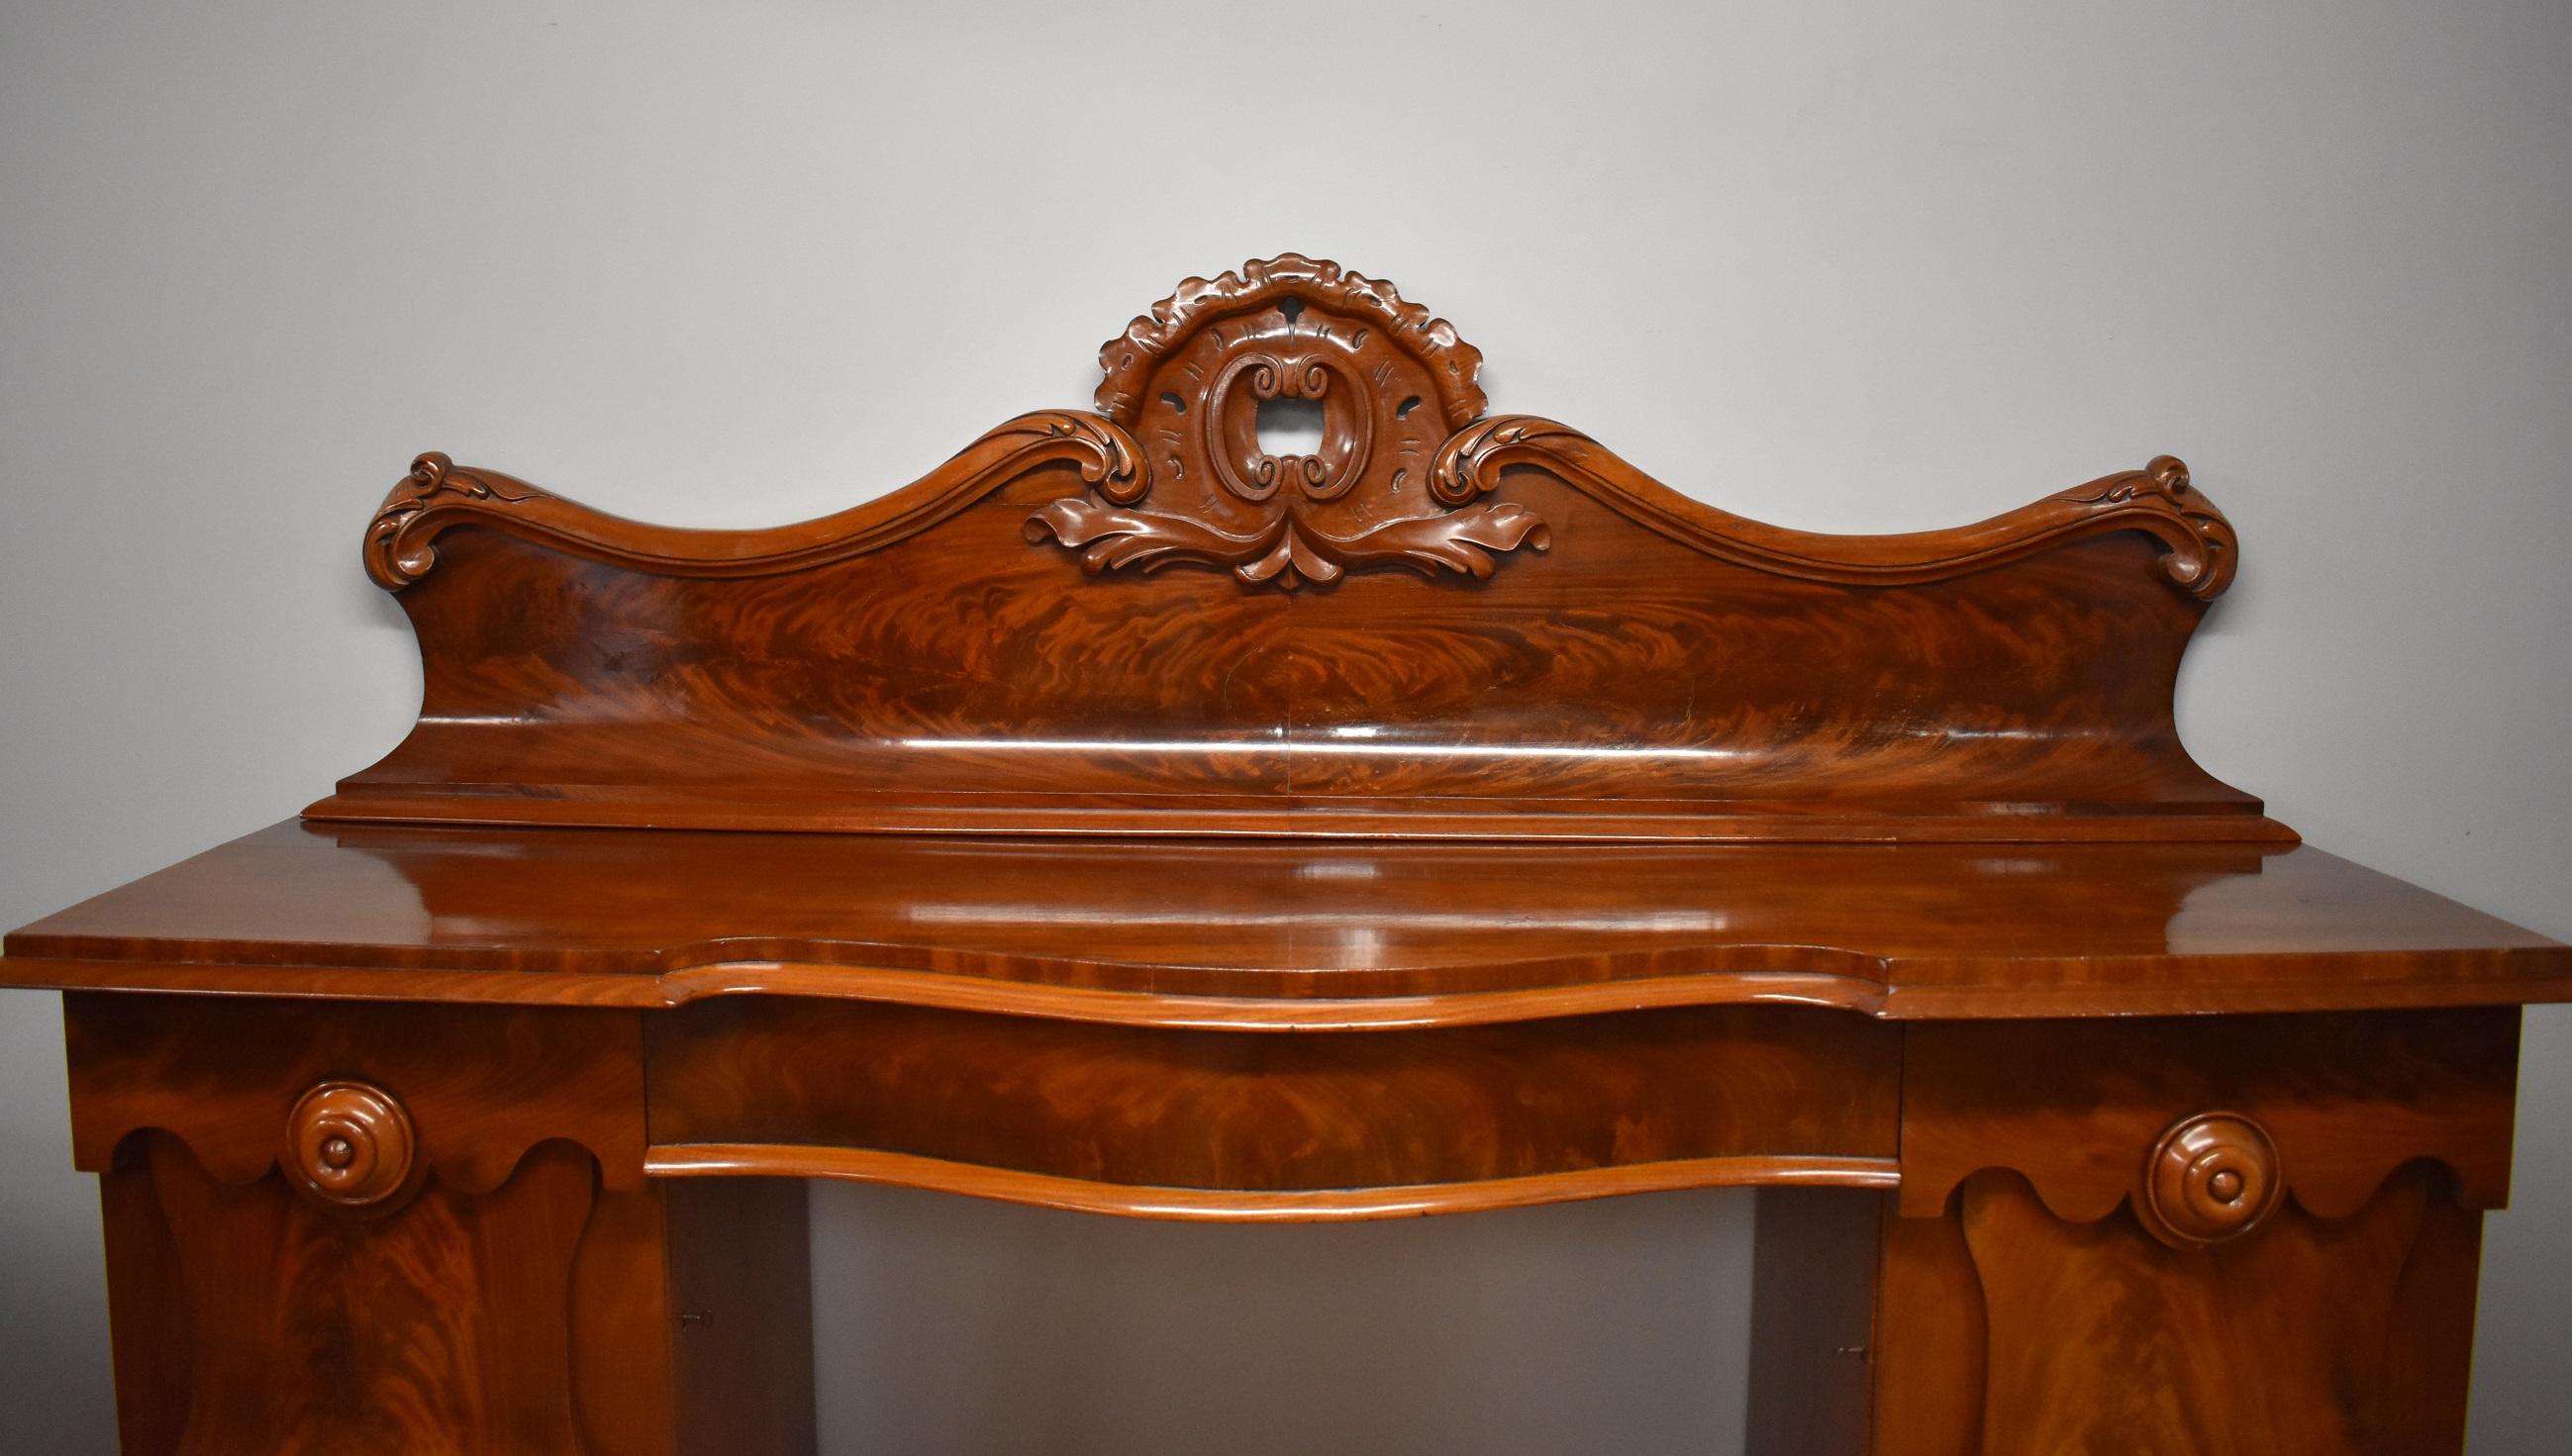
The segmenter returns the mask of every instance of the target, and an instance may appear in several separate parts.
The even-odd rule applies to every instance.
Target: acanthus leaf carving
[[[1147,485],[1137,444],[1124,428],[1091,412],[1050,410],[1025,413],[992,428],[927,476],[883,500],[814,521],[738,532],[676,531],[646,526],[580,505],[501,472],[456,465],[444,452],[424,452],[386,497],[366,532],[362,554],[369,576],[384,589],[398,592],[426,575],[437,563],[436,541],[447,530],[467,524],[635,569],[676,576],[754,576],[797,570],[879,549],[953,516],[1032,468],[1055,462],[1072,464],[1081,482],[1112,504],[1139,501]]]
[[[1151,464],[1128,481],[1092,482],[1097,497],[1064,497],[1041,506],[1025,520],[1025,538],[1072,548],[1090,573],[1190,564],[1229,570],[1241,581],[1290,589],[1380,567],[1489,579],[1502,555],[1551,546],[1549,524],[1524,504],[1474,502],[1490,482],[1456,483],[1449,431],[1469,428],[1485,406],[1476,378],[1482,356],[1451,327],[1381,281],[1290,252],[1209,281],[1193,277],[1102,349],[1101,414],[1151,443]],[[1273,451],[1261,436],[1263,405],[1298,401],[1320,413],[1320,441],[1310,451]]]
[[[1100,506],[1076,497],[1049,502],[1030,517],[1025,534],[1034,543],[1050,534],[1064,546],[1079,549],[1084,568],[1093,573],[1132,567],[1148,572],[1181,562],[1227,568],[1244,581],[1292,588],[1305,582],[1327,586],[1350,571],[1380,565],[1407,567],[1429,576],[1445,570],[1487,580],[1495,571],[1496,555],[1526,546],[1542,553],[1551,546],[1550,529],[1537,513],[1512,503],[1489,504],[1436,517],[1395,520],[1353,535],[1336,535],[1283,511],[1260,533],[1244,537],[1177,516]]]
[[[1059,543],[1093,574],[1197,564],[1286,590],[1382,566],[1485,581],[1511,552],[1548,550],[1555,528],[1528,504],[1484,502],[1513,467],[1528,467],[1668,540],[1769,575],[1871,589],[1946,580],[2103,535],[2141,531],[2161,543],[2160,572],[2199,602],[2221,595],[2239,569],[2236,531],[2171,455],[1966,527],[1894,536],[1830,536],[1764,525],[1679,496],[1574,429],[1533,415],[1481,416],[1480,352],[1386,283],[1290,252],[1211,280],[1191,279],[1102,349],[1101,413],[1050,410],[1021,415],[988,432],[922,481],[881,501],[808,523],[741,533],[648,528],[560,499],[522,480],[424,452],[383,502],[365,535],[364,564],[377,584],[397,592],[429,572],[443,532],[468,525],[633,569],[674,576],[750,576],[792,571],[880,549],[934,526],[1042,463],[1075,465],[1083,493],[1045,502],[1022,519],[1026,541]],[[1263,406],[1288,401],[1321,415],[1317,446],[1263,443]]]
[[[1137,566],[1146,572],[1182,562],[1227,566],[1265,554],[1270,532],[1246,538],[1179,517],[1100,505],[1076,496],[1048,502],[1029,517],[1024,533],[1031,544],[1041,543],[1049,533],[1065,547],[1080,549],[1084,567],[1092,573]]]
[[[1418,304],[1403,300],[1392,283],[1345,269],[1335,262],[1289,252],[1249,262],[1212,280],[1191,276],[1100,349],[1103,378],[1095,394],[1099,412],[1129,429],[1139,422],[1160,362],[1225,318],[1288,300],[1348,314],[1391,340],[1424,365],[1448,429],[1460,428],[1481,415],[1488,402],[1477,381],[1483,355],[1460,337],[1452,324]]]
[[[1039,411],[1022,415],[984,436],[986,441],[1016,434],[1034,435],[1039,446],[1072,446],[1081,479],[1111,502],[1129,505],[1141,499],[1149,483],[1140,466],[1136,444],[1122,427],[1095,415],[1072,411]]]
[[[2223,512],[2194,487],[2187,465],[2176,456],[2160,455],[2140,470],[2119,473],[2060,494],[2056,500],[2123,517],[2165,542],[2164,567],[2171,580],[2199,599],[2212,599],[2227,590],[2238,568],[2239,546],[2237,532]]]
[[[1458,507],[1494,489],[1498,483],[1498,473],[1504,454],[1529,452],[1557,440],[1588,444],[1588,438],[1568,426],[1538,416],[1515,414],[1484,419],[1455,434],[1441,446],[1428,479],[1432,495],[1445,504]]]
[[[364,539],[363,561],[370,578],[387,590],[397,590],[425,575],[435,562],[433,517],[446,507],[468,503],[514,507],[547,498],[542,490],[514,477],[497,472],[458,467],[443,451],[428,451],[416,456],[409,471],[383,501]]]
[[[1696,502],[1673,500],[1665,489],[1586,435],[1559,422],[1531,415],[1501,415],[1478,421],[1442,446],[1430,476],[1430,490],[1442,501],[1463,502],[1497,487],[1504,469],[1515,464],[1542,468],[1647,528],[1706,553],[1768,573],[1855,586],[1883,586],[1944,579],[2018,559],[2069,541],[2129,530],[2145,532],[2163,543],[2162,569],[2173,584],[2202,602],[2219,596],[2230,586],[2239,566],[2238,536],[2225,514],[2193,486],[2187,465],[2175,456],[2157,456],[2141,469],[2114,473],[1972,526],[1905,536],[1837,537],[1765,525]]]

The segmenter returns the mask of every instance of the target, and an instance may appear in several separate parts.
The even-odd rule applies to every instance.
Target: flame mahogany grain
[[[810,1451],[812,1439],[803,1199],[792,1186],[646,1183],[641,1019],[631,1011],[375,1005],[87,993],[66,997],[75,1164],[101,1175],[121,1433],[128,1453],[529,1451],[631,1454]],[[297,1182],[282,1160],[302,1093],[352,1072],[403,1107],[418,1140],[415,1174],[393,1198],[355,1208]]]
[[[2572,998],[2572,949],[2304,845],[2180,745],[2171,701],[2185,645],[2240,563],[2235,531],[2170,456],[1952,531],[1832,538],[1759,524],[1680,496],[1564,424],[1487,411],[1474,346],[1385,281],[1289,253],[1182,286],[1104,346],[1096,409],[1019,415],[904,490],[818,521],[755,531],[679,531],[614,519],[511,476],[421,454],[366,529],[363,563],[414,624],[425,673],[419,721],[398,746],[306,812],[10,933],[0,984],[65,988],[75,1164],[101,1176],[122,1442],[128,1452],[795,1453],[815,1449],[804,1178],[876,1181],[1097,1213],[1239,1222],[1393,1217],[1698,1186],[1759,1186],[1752,1442],[1761,1456],[2458,1452],[2482,1214],[2506,1198],[2520,1004]],[[1289,445],[1275,416],[1300,407],[1319,437]]]
[[[658,529],[593,512],[512,476],[423,454],[387,497],[365,539],[366,564],[417,629],[427,682],[418,726],[391,754],[307,811],[325,820],[985,832],[1842,840],[2291,839],[2250,797],[2205,774],[2178,742],[2171,702],[2182,650],[2240,555],[2233,528],[2169,456],[1966,528],[1901,536],[1821,536],[1754,523],[1680,496],[1563,424],[1484,413],[1477,350],[1386,283],[1291,253],[1183,287],[1106,347],[1098,411],[1021,415],[884,500],[800,525],[734,533]],[[1270,455],[1257,432],[1262,405],[1304,401],[1323,418],[1316,454]]]
[[[559,1144],[533,1153],[503,1187],[474,1196],[438,1183],[420,1191],[398,1218],[358,1220],[324,1211],[273,1173],[238,1188],[208,1175],[175,1137],[147,1132],[123,1152],[101,1188],[110,1256],[119,1270],[114,1308],[122,1424],[127,1452],[523,1450],[572,1451],[585,1444],[573,1395],[570,1276],[598,1192],[584,1157]]]
[[[2250,1118],[2273,1141],[2286,1193],[2305,1210],[2330,1220],[2352,1215],[2401,1165],[2418,1160],[2441,1162],[2456,1182],[2452,1196],[2472,1209],[2498,1209],[2507,1203],[2520,1016],[2512,1007],[2410,1013],[2230,1017],[2203,1023],[2154,1018],[2069,1022],[1989,1022],[1909,1027],[1905,1058],[1902,1212],[1915,1217],[1936,1214],[1954,1188],[2002,1151],[2045,1206],[2066,1222],[2092,1222],[2148,1196],[2150,1151],[2178,1118],[2219,1111]]]
[[[2481,1213],[2506,1202],[2519,1024],[2514,1008],[2433,1012],[2067,1023],[1979,1023],[1906,1028],[1900,1193],[1889,1197],[1878,1270],[1875,1452],[1880,1456],[2032,1451],[2203,1452],[2223,1456],[2389,1456],[2462,1450]],[[2216,1110],[2258,1127],[2272,1146],[2283,1205],[2264,1219],[2179,1241],[2144,1217],[2162,1131]]]
[[[2259,1239],[2196,1254],[2179,1254],[2145,1232],[2128,1212],[2093,1223],[2062,1223],[2008,1174],[1987,1174],[1964,1187],[1961,1213],[1989,1327],[1980,1442],[1985,1451],[2183,1451],[2218,1456],[2393,1456],[2462,1449],[2474,1284],[2456,1274],[2476,1256],[2479,1218],[2445,1200],[2434,1174],[2414,1170],[2347,1218],[2324,1221],[2290,1205]]]
[[[1784,1182],[1885,1186],[1893,1168],[1898,1030],[1817,1008],[1708,1007],[1348,1036],[1243,1037],[1229,1032],[1046,1022],[862,1002],[728,997],[652,1019],[650,1100],[655,1171],[850,1172],[817,1150],[860,1149],[907,1159],[907,1181],[964,1186],[964,1170],[989,1171],[978,1192],[1023,1202],[1212,1218],[1377,1215],[1551,1201],[1634,1188]],[[1081,1187],[1131,1190],[1129,1202],[1073,1200]],[[707,1168],[705,1144],[725,1151]]]

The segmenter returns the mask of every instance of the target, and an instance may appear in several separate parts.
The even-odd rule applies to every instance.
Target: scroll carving
[[[2170,455],[2157,456],[2141,469],[2114,473],[1972,526],[1903,536],[1832,536],[1774,527],[1676,497],[1588,436],[1560,422],[1529,415],[1502,415],[1477,422],[1442,445],[1431,479],[1440,499],[1462,501],[1496,486],[1504,468],[1527,464],[1557,475],[1643,526],[1713,556],[1776,575],[1848,585],[1893,586],[1940,580],[2025,558],[2066,543],[2118,531],[2142,531],[2163,543],[2163,571],[2174,584],[2199,600],[2212,600],[2229,588],[2238,567],[2238,537],[2223,512],[2193,487],[2186,463]]]
[[[2193,486],[2187,465],[2175,456],[2155,456],[2144,469],[2113,475],[2061,494],[2055,500],[2150,531],[2165,543],[2164,569],[2173,581],[2201,599],[2213,599],[2229,587],[2237,568],[2239,540],[2228,518]]]
[[[1184,562],[1227,567],[1246,583],[1274,583],[1289,590],[1304,582],[1327,585],[1351,571],[1379,565],[1400,565],[1434,575],[1440,568],[1487,580],[1494,572],[1497,557],[1527,544],[1542,553],[1552,542],[1543,518],[1517,505],[1503,503],[1445,517],[1401,520],[1356,533],[1340,534],[1302,520],[1290,505],[1255,532],[1237,533],[1175,515],[1100,507],[1074,497],[1049,503],[1030,517],[1026,534],[1032,543],[1051,535],[1066,547],[1081,548],[1082,565],[1091,572],[1137,566],[1146,571]]]
[[[1020,414],[903,488],[820,518],[759,529],[672,529],[619,518],[507,476],[421,455],[368,524],[365,564],[420,628],[429,712],[397,749],[309,811],[315,819],[859,830],[1354,834],[1422,831],[1707,840],[2291,840],[2251,797],[2207,775],[2170,730],[2171,682],[2190,633],[2239,566],[2234,531],[2169,456],[1965,525],[1896,534],[1825,534],[1762,524],[1675,491],[1564,423],[1486,412],[1478,350],[1382,280],[1290,253],[1182,285],[1104,346],[1095,408]],[[1332,590],[1348,575],[1401,571],[1427,580]]]
[[[1552,544],[1547,522],[1523,505],[1473,502],[1487,487],[1443,488],[1430,466],[1446,434],[1481,414],[1480,353],[1386,282],[1290,253],[1209,281],[1194,277],[1102,348],[1098,406],[1109,421],[1143,434],[1149,457],[1131,488],[1053,500],[1028,516],[1025,536],[1074,549],[1090,573],[1132,568],[1147,572],[1182,563],[1222,568],[1252,584],[1328,584],[1353,571],[1386,566],[1488,579],[1500,557],[1524,547],[1542,552]],[[1272,452],[1258,433],[1261,405],[1284,399],[1319,407],[1321,439],[1313,451]]]
[[[1433,317],[1424,306],[1401,299],[1393,284],[1345,269],[1333,261],[1286,253],[1267,260],[1254,260],[1213,280],[1191,277],[1100,349],[1104,377],[1096,392],[1098,411],[1129,429],[1138,425],[1159,362],[1181,351],[1193,336],[1223,318],[1289,298],[1358,319],[1361,327],[1380,331],[1425,366],[1447,429],[1460,428],[1482,414],[1487,402],[1477,380],[1483,356],[1444,319]]]
[[[399,591],[426,575],[437,562],[435,542],[448,529],[468,524],[534,541],[569,554],[672,577],[752,577],[814,568],[901,542],[961,512],[1015,477],[1050,463],[1070,463],[1082,481],[1111,501],[1132,502],[1143,494],[1137,446],[1124,428],[1094,414],[1056,410],[1025,413],[987,431],[935,471],[887,498],[813,521],[745,532],[661,529],[597,511],[497,471],[456,465],[442,452],[423,453],[382,503],[365,537],[364,558],[369,577],[386,590]]]
[[[457,467],[444,452],[428,451],[415,457],[409,473],[396,486],[380,508],[365,537],[364,561],[370,578],[388,590],[396,590],[425,574],[435,562],[433,516],[445,507],[472,502],[488,508],[509,508],[548,498],[542,490],[502,473]]]
[[[437,537],[468,522],[580,555],[675,577],[754,576],[802,570],[894,544],[956,514],[1024,472],[1056,459],[1076,462],[1085,492],[1045,501],[1022,519],[1025,540],[1070,548],[1090,573],[1199,564],[1288,589],[1382,566],[1487,579],[1511,552],[1552,548],[1553,526],[1526,504],[1488,500],[1511,465],[1534,466],[1652,531],[1717,558],[1775,575],[1850,585],[1895,586],[1953,578],[2104,533],[2138,530],[2162,542],[2164,574],[2192,597],[2212,600],[2233,581],[2239,542],[2226,516],[2194,488],[2186,464],[2168,455],[1969,527],[1904,536],[1829,537],[1763,525],[1678,496],[1575,430],[1535,416],[1483,417],[1479,351],[1387,282],[1290,252],[1208,280],[1192,277],[1102,348],[1097,414],[1049,410],[1021,416],[987,433],[939,470],[886,500],[800,525],[741,533],[669,531],[621,520],[553,496],[526,481],[424,452],[382,503],[364,539],[368,574],[388,591],[407,587],[435,566]],[[1311,450],[1270,449],[1260,433],[1262,406],[1297,401],[1319,410],[1321,438]]]

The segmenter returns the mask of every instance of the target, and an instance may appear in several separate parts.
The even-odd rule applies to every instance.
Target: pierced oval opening
[[[1397,408],[1396,413],[1398,419],[1406,419],[1422,402],[1420,396],[1412,395],[1403,399]]]
[[[1172,392],[1165,391],[1159,397],[1161,402],[1173,411],[1180,414],[1186,414],[1186,402],[1179,396]]]
[[[1320,453],[1324,430],[1324,415],[1321,401],[1309,399],[1281,397],[1259,401],[1255,429],[1259,450],[1269,456],[1314,456]]]

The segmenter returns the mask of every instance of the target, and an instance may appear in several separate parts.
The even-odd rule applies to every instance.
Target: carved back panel
[[[1292,253],[1182,287],[1104,347],[1097,412],[1039,412],[1008,421],[906,490],[819,521],[746,533],[661,530],[592,512],[509,476],[424,455],[386,501],[365,538],[369,574],[398,595],[420,636],[426,684],[420,723],[392,753],[307,812],[330,819],[1015,832],[1273,833],[1805,839],[2291,838],[2248,796],[2207,776],[2178,742],[2171,701],[2182,650],[2237,559],[2232,529],[2169,456],[1967,528],[1900,536],[1830,537],[1764,526],[1678,496],[1568,427],[1527,416],[1485,417],[1477,350],[1388,284]],[[1319,443],[1304,452],[1264,446],[1261,416],[1285,401],[1318,413]]]

